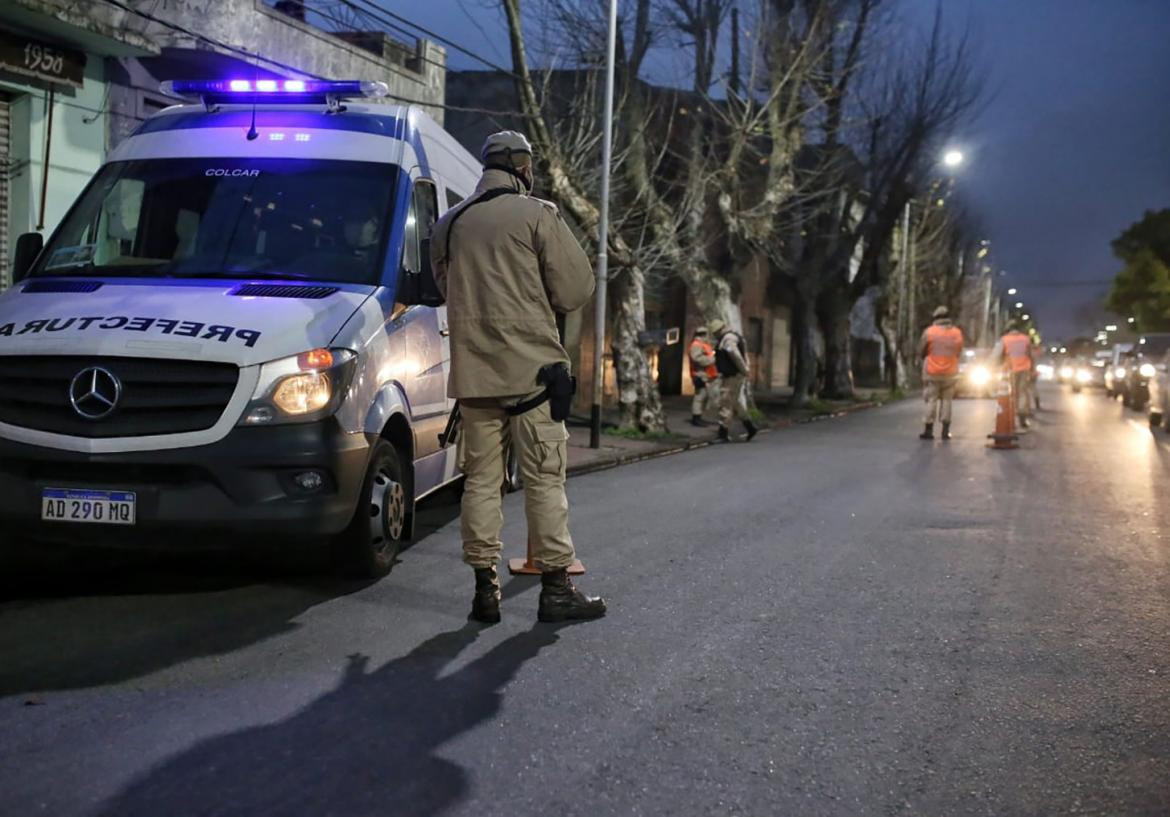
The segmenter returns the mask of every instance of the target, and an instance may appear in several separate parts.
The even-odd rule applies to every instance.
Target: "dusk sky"
[[[943,12],[950,28],[969,28],[988,79],[990,99],[967,131],[954,136],[970,157],[959,181],[991,238],[997,268],[1007,270],[1003,286],[1017,286],[1047,338],[1055,339],[1093,332],[1095,315],[1117,267],[1108,242],[1146,210],[1170,207],[1170,0],[942,0]],[[500,64],[509,65],[506,35],[498,3],[482,0],[437,0],[423,5],[383,0],[385,5]],[[928,26],[936,7],[936,0],[891,0],[912,27]],[[451,50],[449,57],[452,68],[483,68],[483,64]],[[1105,281],[1101,286],[1082,286],[1085,281]]]

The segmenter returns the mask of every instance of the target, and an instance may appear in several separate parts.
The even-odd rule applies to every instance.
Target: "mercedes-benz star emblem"
[[[122,384],[114,374],[102,367],[89,367],[79,372],[71,382],[69,390],[70,403],[75,412],[81,417],[88,420],[100,420],[111,414],[117,406],[122,393]]]

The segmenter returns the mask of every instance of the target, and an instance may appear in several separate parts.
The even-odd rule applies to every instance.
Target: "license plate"
[[[70,489],[49,489],[42,490],[42,521],[119,525],[136,525],[136,494],[132,492]]]

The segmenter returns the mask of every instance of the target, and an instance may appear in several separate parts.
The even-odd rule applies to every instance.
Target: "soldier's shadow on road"
[[[163,814],[204,815],[263,815],[269,817],[320,815],[393,815],[397,817],[437,814],[470,797],[473,782],[467,770],[436,754],[441,745],[497,715],[501,707],[503,689],[527,661],[558,640],[557,629],[543,624],[507,639],[461,668],[444,675],[445,668],[479,637],[480,627],[471,624],[433,637],[406,655],[370,672],[365,656],[353,656],[338,687],[287,720],[208,739],[150,771],[105,804],[101,814],[111,817],[156,817]]]

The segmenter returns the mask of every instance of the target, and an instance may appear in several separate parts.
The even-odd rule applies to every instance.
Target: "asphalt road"
[[[916,401],[571,480],[574,536],[590,572],[581,585],[609,596],[612,613],[602,622],[562,627],[535,624],[537,586],[530,580],[507,581],[504,624],[484,629],[465,623],[471,575],[460,562],[453,508],[436,503],[427,514],[433,531],[406,552],[390,577],[374,585],[267,580],[186,562],[21,581],[0,610],[0,815],[266,815],[846,815],[1169,814],[1170,795],[1170,444],[1100,395],[1050,392],[1040,424],[1017,451],[988,451],[992,403],[966,400],[958,406],[954,442],[920,443]],[[524,535],[519,495],[508,499],[506,535],[520,556]]]

